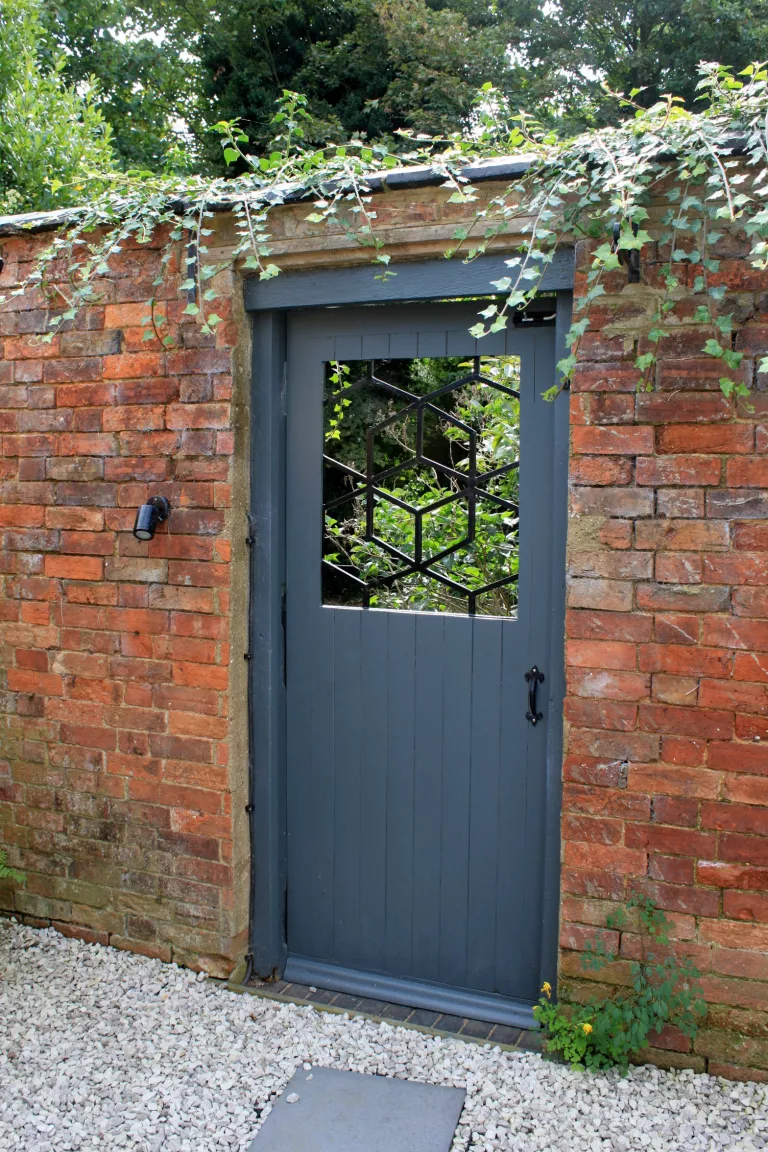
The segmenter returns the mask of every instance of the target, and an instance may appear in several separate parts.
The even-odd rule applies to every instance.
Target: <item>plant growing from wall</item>
[[[7,854],[5,850],[0,850],[0,880],[7,879],[22,883],[24,879],[23,873],[7,865]]]
[[[547,1030],[546,1051],[560,1056],[574,1067],[599,1069],[617,1065],[625,1070],[631,1057],[639,1055],[648,1047],[652,1034],[658,1034],[668,1025],[673,1025],[693,1040],[706,1010],[698,980],[700,974],[688,957],[679,958],[670,950],[669,921],[652,901],[640,895],[635,895],[607,917],[606,926],[621,934],[629,928],[638,933],[640,956],[630,962],[630,982],[604,998],[593,997],[586,1004],[564,1005],[552,1002],[552,987],[546,982],[533,1016]],[[583,959],[585,970],[599,972],[616,959],[599,937],[589,947]]]
[[[724,394],[743,396],[749,391],[739,372],[741,355],[733,346],[737,319],[727,308],[717,246],[725,229],[743,231],[751,245],[751,264],[768,270],[768,67],[755,63],[736,76],[719,64],[703,64],[699,84],[703,109],[693,114],[671,95],[645,108],[636,103],[639,90],[617,98],[627,117],[620,126],[597,129],[563,141],[539,128],[528,116],[513,113],[490,84],[479,93],[471,132],[437,139],[402,133],[402,148],[358,139],[317,148],[305,97],[286,91],[273,120],[274,139],[262,156],[249,153],[247,137],[234,120],[217,124],[227,163],[246,174],[232,178],[164,177],[146,173],[93,172],[91,201],[72,211],[20,291],[41,287],[51,305],[51,337],[60,325],[99,297],[99,282],[110,274],[110,262],[128,240],[145,244],[160,225],[168,230],[163,268],[180,245],[185,263],[178,287],[186,300],[185,315],[196,317],[207,335],[223,320],[216,311],[216,274],[235,262],[264,279],[280,273],[272,257],[270,213],[288,200],[311,204],[306,220],[367,247],[382,279],[396,274],[377,225],[372,186],[394,168],[428,165],[442,179],[449,201],[465,205],[474,215],[469,226],[457,230],[449,256],[472,261],[493,239],[506,234],[524,237],[507,260],[509,274],[489,285],[490,303],[481,311],[475,334],[503,329],[512,313],[532,300],[558,245],[584,236],[596,240],[592,262],[568,339],[568,353],[559,364],[562,382],[571,376],[595,301],[607,292],[605,280],[655,240],[666,255],[662,287],[636,356],[639,387],[653,388],[657,348],[683,318],[675,314],[682,281],[691,278],[698,307],[694,321],[705,326],[701,352],[717,360]],[[466,173],[471,163],[522,152],[532,159],[529,169],[486,204]],[[225,204],[236,218],[237,244],[223,261],[208,250],[212,213]],[[167,347],[174,342],[167,323],[148,305],[147,340],[157,335]],[[759,367],[768,372],[768,356]]]

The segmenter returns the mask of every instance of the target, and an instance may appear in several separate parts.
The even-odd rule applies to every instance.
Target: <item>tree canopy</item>
[[[768,0],[499,0],[231,0],[45,0],[45,42],[37,47],[51,71],[59,57],[62,79],[79,90],[93,75],[98,88],[90,103],[111,127],[113,144],[123,166],[222,174],[221,152],[211,126],[239,116],[254,150],[268,144],[274,103],[285,89],[306,93],[313,122],[310,134],[318,145],[365,133],[369,139],[391,139],[400,128],[435,135],[468,128],[471,122],[474,93],[482,83],[491,82],[508,101],[562,134],[619,122],[619,104],[605,91],[643,90],[637,100],[648,108],[664,93],[674,92],[694,107],[699,61],[716,59],[737,69],[763,56],[768,39]],[[5,7],[23,0],[0,0]]]
[[[93,170],[108,171],[115,161],[110,141],[111,128],[96,105],[92,86],[88,81],[76,86],[66,80],[66,61],[61,54],[47,52],[39,0],[0,0],[0,211],[16,212],[74,202],[78,197],[78,180]]]

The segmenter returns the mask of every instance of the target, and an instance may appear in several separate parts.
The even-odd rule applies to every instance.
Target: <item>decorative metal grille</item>
[[[516,607],[519,513],[518,494],[519,362],[510,356],[468,360],[447,359],[330,364],[326,391],[323,580],[325,602],[496,615],[511,615]]]

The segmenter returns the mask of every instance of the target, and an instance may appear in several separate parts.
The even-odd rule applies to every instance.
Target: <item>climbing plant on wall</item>
[[[703,350],[721,364],[720,386],[726,395],[746,395],[749,389],[739,377],[740,353],[734,349],[735,319],[726,304],[716,246],[725,229],[740,229],[751,242],[751,261],[758,270],[768,268],[768,66],[752,65],[736,76],[720,64],[704,64],[698,84],[704,107],[694,114],[671,95],[646,108],[637,103],[639,90],[617,98],[626,116],[620,126],[591,131],[564,141],[542,130],[528,116],[514,113],[490,84],[478,93],[471,133],[438,139],[402,133],[400,150],[359,139],[320,148],[308,143],[310,118],[305,97],[286,91],[273,118],[274,141],[263,155],[253,155],[236,120],[218,124],[225,162],[247,173],[230,179],[173,178],[144,173],[92,173],[93,198],[70,211],[53,241],[41,254],[30,278],[16,293],[39,286],[51,306],[49,341],[59,326],[100,296],[100,284],[126,241],[147,243],[159,226],[167,230],[163,268],[182,245],[185,263],[178,288],[186,300],[185,315],[196,317],[207,335],[218,326],[216,275],[235,262],[264,279],[280,274],[271,252],[271,213],[287,201],[307,203],[307,221],[346,234],[368,250],[382,280],[396,274],[378,228],[373,193],[382,176],[394,168],[428,165],[441,180],[451,202],[467,205],[470,225],[457,230],[448,258],[472,260],[505,232],[519,239],[507,260],[509,274],[489,285],[489,299],[473,331],[478,335],[501,329],[533,297],[558,245],[589,236],[595,241],[587,283],[568,337],[568,355],[560,362],[561,382],[570,376],[595,303],[605,292],[605,275],[625,265],[632,277],[644,246],[656,242],[665,262],[654,312],[636,361],[639,388],[652,388],[657,349],[674,324],[678,290],[684,279],[693,286],[698,308],[694,320],[709,327]],[[466,170],[480,161],[523,152],[531,165],[488,202],[481,199]],[[224,205],[234,216],[238,241],[222,262],[208,248],[213,213]],[[174,343],[168,324],[148,300],[146,337]]]

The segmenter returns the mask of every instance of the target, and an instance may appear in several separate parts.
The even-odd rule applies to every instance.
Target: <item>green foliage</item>
[[[647,109],[671,91],[683,99],[688,108],[696,107],[702,93],[697,88],[699,62],[717,60],[738,70],[751,60],[763,58],[768,42],[768,1],[752,0],[746,5],[737,0],[559,0],[557,4],[539,6],[525,29],[519,51],[526,67],[524,107],[562,131],[617,123],[617,106],[610,93],[638,90],[638,101]]]
[[[474,260],[498,235],[524,235],[507,262],[509,274],[488,287],[496,296],[471,331],[478,336],[505,328],[511,314],[532,299],[559,244],[588,236],[597,241],[568,342],[568,353],[558,364],[562,386],[574,369],[580,343],[589,328],[592,305],[605,293],[605,273],[616,271],[652,238],[646,227],[650,208],[661,215],[660,243],[669,258],[661,273],[664,287],[645,331],[646,345],[636,358],[638,388],[654,387],[657,344],[688,317],[675,312],[692,278],[702,331],[702,351],[718,360],[725,395],[745,395],[747,388],[739,378],[740,353],[733,348],[736,317],[729,312],[716,247],[725,227],[743,230],[751,242],[750,264],[768,270],[768,69],[751,64],[738,77],[720,64],[700,66],[699,92],[706,98],[703,110],[693,114],[671,95],[647,109],[637,104],[635,91],[619,101],[626,118],[620,126],[596,129],[562,141],[511,110],[500,92],[487,83],[477,95],[470,131],[436,139],[402,132],[399,146],[353,138],[342,144],[315,144],[316,125],[306,96],[284,91],[271,124],[272,141],[260,152],[251,151],[249,135],[237,119],[216,124],[225,161],[238,175],[226,178],[156,176],[149,172],[96,174],[89,181],[90,198],[42,255],[28,284],[42,286],[54,308],[51,331],[96,297],[96,282],[109,273],[109,261],[127,237],[147,240],[159,223],[170,225],[165,262],[178,242],[195,246],[179,289],[190,296],[184,314],[198,316],[205,334],[217,326],[215,274],[237,261],[264,279],[280,273],[272,259],[270,213],[289,196],[312,204],[306,220],[368,248],[382,280],[396,274],[379,230],[370,179],[393,168],[429,165],[441,177],[449,202],[466,205],[471,224],[457,228],[448,256]],[[465,173],[469,164],[523,151],[531,158],[531,166],[485,206]],[[231,204],[238,239],[234,251],[219,263],[209,258],[207,244],[214,204]],[[70,269],[67,287],[48,283],[49,269],[60,259]]]
[[[10,867],[6,864],[7,854],[5,850],[0,849],[0,880],[7,879],[13,880],[19,883],[23,882],[24,878],[23,874],[17,870]]]
[[[113,130],[115,146],[125,166],[139,165],[161,172],[169,166],[179,167],[178,144],[186,148],[188,165],[199,171],[222,174],[225,166],[209,127],[222,120],[241,119],[251,149],[262,150],[270,141],[274,104],[285,88],[305,93],[312,116],[311,142],[321,144],[364,132],[370,140],[389,137],[400,128],[410,127],[419,132],[453,132],[468,123],[475,90],[487,79],[511,89],[514,70],[506,48],[519,37],[507,5],[489,5],[483,0],[342,0],[230,0],[224,8],[215,0],[48,0],[46,7],[50,44],[66,52],[66,76],[75,84],[95,74],[100,90],[99,106]]]
[[[472,363],[453,358],[389,361],[382,371],[388,383],[420,397],[445,388],[438,402],[440,411],[427,409],[422,415],[422,448],[432,465],[416,464],[417,421],[407,404],[367,385],[358,389],[353,382],[367,371],[367,364],[336,364],[328,384],[326,429],[327,455],[349,469],[365,471],[367,430],[373,425],[384,424],[372,441],[374,469],[383,476],[377,481],[373,513],[373,541],[367,537],[365,483],[343,473],[344,484],[331,488],[327,475],[325,499],[349,497],[326,516],[326,538],[333,544],[325,559],[377,588],[370,605],[377,607],[466,612],[466,598],[433,576],[417,571],[401,577],[404,556],[414,556],[416,519],[413,509],[421,510],[422,553],[431,571],[474,591],[518,573],[518,513],[519,402],[517,396],[493,387],[491,381],[517,393],[519,389],[519,359],[501,356],[484,358],[480,367],[486,382],[469,382],[450,392],[450,385],[473,371]],[[470,462],[469,435],[477,437],[476,467],[480,476],[511,465],[511,470],[485,483],[488,499],[479,499],[474,510],[474,531],[470,532],[469,505],[461,493]],[[477,614],[512,615],[517,603],[517,588],[513,582],[483,593],[477,600]],[[398,420],[398,409],[406,415]]]
[[[639,1055],[648,1047],[651,1033],[659,1034],[667,1024],[674,1026],[693,1039],[706,1012],[697,970],[688,957],[678,959],[670,949],[668,920],[652,901],[636,894],[607,918],[607,927],[621,933],[628,929],[639,934],[641,958],[630,963],[631,985],[619,987],[612,995],[602,999],[592,998],[585,1004],[569,1006],[553,1003],[551,986],[545,982],[534,1016],[547,1031],[546,1051],[559,1055],[574,1067],[597,1069],[615,1066],[626,1069],[631,1057]],[[598,972],[616,959],[598,938],[583,958],[585,969]]]
[[[389,138],[400,128],[441,135],[470,127],[473,95],[482,83],[491,82],[507,101],[563,134],[619,122],[620,112],[611,92],[638,90],[638,100],[648,108],[670,91],[680,95],[688,108],[696,107],[698,62],[717,59],[737,70],[764,53],[768,37],[768,0],[647,0],[493,0],[229,0],[223,7],[219,0],[46,0],[43,10],[51,53],[64,52],[66,83],[79,85],[95,75],[99,90],[98,105],[112,129],[114,144],[124,166],[222,173],[221,157],[206,130],[218,121],[241,118],[253,150],[262,150],[269,141],[272,109],[284,88],[307,94],[318,145],[365,133],[369,140]]]
[[[63,80],[64,60],[58,55],[48,65],[40,58],[44,34],[39,0],[0,0],[0,149],[0,212],[17,212],[72,204],[83,198],[86,179],[92,193],[104,187],[103,179],[93,179],[93,173],[107,173],[113,164],[109,129],[96,105],[93,90],[86,85],[78,91]]]
[[[78,89],[97,83],[93,101],[111,130],[112,146],[123,167],[188,171],[197,163],[200,146],[194,133],[197,92],[200,86],[199,64],[188,50],[194,33],[189,19],[183,27],[172,22],[168,29],[165,3],[148,4],[133,0],[45,0],[39,12],[46,37],[40,51],[49,65],[60,60],[67,84]]]

